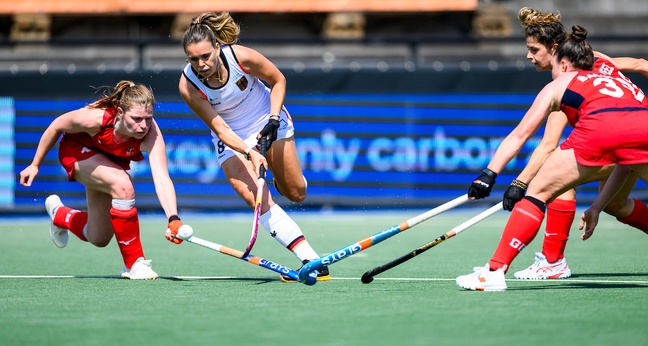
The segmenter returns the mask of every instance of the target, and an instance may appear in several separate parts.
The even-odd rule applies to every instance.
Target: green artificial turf
[[[298,283],[282,283],[274,272],[192,244],[173,245],[164,239],[165,219],[146,217],[141,221],[144,250],[161,278],[154,281],[131,281],[119,278],[122,263],[115,241],[105,248],[96,248],[71,236],[69,246],[58,250],[49,239],[47,218],[27,220],[2,218],[0,250],[0,345],[257,345],[553,345],[646,345],[648,341],[645,325],[648,315],[647,235],[604,215],[593,238],[583,243],[575,221],[565,255],[574,275],[567,280],[521,281],[513,279],[513,273],[533,263],[533,253],[541,249],[542,232],[518,257],[507,274],[507,292],[474,292],[461,289],[453,283],[456,276],[471,273],[473,266],[483,266],[493,253],[509,212],[502,211],[408,262],[377,276],[372,284],[362,284],[358,278],[367,270],[400,256],[432,240],[480,211],[469,209],[438,216],[362,252],[330,266],[332,281],[309,286]],[[313,247],[321,254],[328,254],[416,215],[420,211],[300,214],[294,215]],[[246,248],[251,222],[251,212],[248,218],[223,215],[183,217],[196,230],[194,235],[238,249]],[[262,230],[252,253],[296,269],[301,263]]]

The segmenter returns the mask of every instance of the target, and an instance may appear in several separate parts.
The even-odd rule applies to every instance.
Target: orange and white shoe
[[[45,203],[46,209],[52,221],[49,227],[50,235],[53,242],[58,248],[63,248],[67,245],[69,238],[68,230],[55,226],[53,222],[56,212],[59,207],[64,205],[58,195],[51,195],[45,199]]]
[[[523,270],[514,273],[514,278],[522,280],[533,280],[556,279],[563,279],[571,276],[571,271],[564,257],[563,258],[553,263],[549,263],[546,258],[542,253],[535,253],[535,262],[529,267]]]
[[[494,271],[491,271],[488,263],[483,267],[475,267],[473,273],[456,277],[456,284],[461,287],[469,290],[486,291],[503,291],[507,289],[504,272],[501,268]]]

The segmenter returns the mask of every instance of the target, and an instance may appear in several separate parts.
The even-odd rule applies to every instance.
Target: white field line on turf
[[[507,279],[508,282],[540,283],[544,282],[548,283],[565,282],[592,283],[613,283],[644,284],[648,284],[648,280],[637,280],[633,281],[627,280],[595,280],[575,279],[548,280],[525,280]],[[118,276],[82,276],[65,275],[61,276],[53,275],[0,275],[0,279],[49,279],[72,278],[94,278],[113,277],[118,278]],[[250,277],[219,276],[162,276],[161,278],[192,280],[225,280],[248,279]],[[377,277],[373,280],[392,281],[454,281],[454,278],[379,278]],[[331,280],[359,280],[359,278],[343,277],[332,277]]]

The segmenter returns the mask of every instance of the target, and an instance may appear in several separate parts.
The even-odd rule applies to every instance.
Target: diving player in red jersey
[[[30,187],[45,157],[63,133],[58,152],[60,161],[68,175],[68,180],[81,182],[86,188],[87,212],[65,207],[57,195],[50,195],[45,202],[47,211],[51,218],[50,233],[52,240],[57,247],[62,248],[68,244],[68,230],[81,240],[99,247],[106,247],[115,235],[125,265],[120,276],[133,280],[157,279],[158,275],[151,267],[151,261],[146,259],[141,245],[138,213],[135,203],[135,191],[132,179],[128,172],[131,162],[144,160],[143,152],[147,152],[157,195],[169,221],[169,230],[177,230],[182,224],[177,214],[176,196],[174,186],[169,176],[165,145],[161,132],[152,115],[155,105],[154,95],[148,87],[128,81],[121,81],[112,89],[110,94],[82,108],[68,112],[56,118],[43,133],[31,164],[20,173],[20,184]]]
[[[596,177],[610,164],[627,165],[644,181],[648,181],[648,122],[643,121],[648,115],[648,107],[642,104],[633,88],[625,79],[613,76],[607,64],[601,64],[598,70],[593,71],[594,57],[592,49],[585,40],[587,33],[581,26],[573,26],[571,35],[555,49],[552,60],[552,75],[554,80],[542,89],[520,123],[502,142],[488,166],[469,188],[469,195],[479,199],[489,195],[496,176],[519,151],[524,144],[539,128],[551,112],[562,110],[575,127],[566,141],[550,155],[529,185],[526,196],[515,205],[493,257],[484,267],[475,268],[473,273],[457,277],[456,284],[469,290],[501,291],[507,288],[504,276],[512,261],[535,237],[544,219],[546,203],[562,192],[589,181]]]

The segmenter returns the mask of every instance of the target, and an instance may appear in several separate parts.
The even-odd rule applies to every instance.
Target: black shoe
[[[330,273],[328,267],[326,267],[326,266],[319,270],[316,270],[317,274],[317,281],[330,281]],[[280,277],[281,281],[286,282],[297,282],[290,277],[286,275],[280,273]],[[310,261],[305,259],[302,263],[305,265]],[[299,270],[296,271],[299,272]]]

